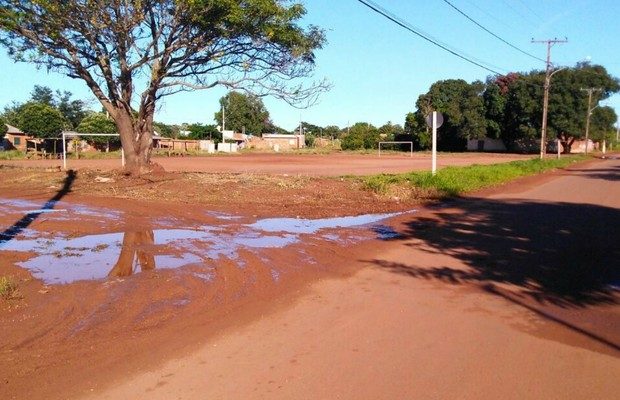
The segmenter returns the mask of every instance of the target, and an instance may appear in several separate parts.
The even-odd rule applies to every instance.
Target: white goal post
[[[62,131],[63,152],[62,156],[63,162],[63,169],[66,170],[67,168],[66,144],[66,140],[69,136],[69,138],[74,137],[93,136],[97,136],[120,137],[118,133],[114,134],[98,133],[89,133],[67,132]],[[121,161],[123,168],[125,165],[125,161],[124,152],[121,147]]]
[[[378,143],[378,146],[379,156],[381,156],[381,145],[384,144],[409,144],[410,146],[410,157],[413,157],[413,142],[411,141],[382,141]]]

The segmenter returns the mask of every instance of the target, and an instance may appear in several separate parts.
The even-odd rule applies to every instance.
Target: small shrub
[[[17,284],[7,277],[2,276],[4,277],[0,277],[0,298],[7,300],[12,298],[15,296],[17,289]]]

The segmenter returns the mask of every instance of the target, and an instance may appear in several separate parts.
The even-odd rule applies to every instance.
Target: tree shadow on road
[[[548,302],[563,307],[580,307],[602,303],[615,304],[617,298],[611,285],[620,285],[620,210],[587,204],[547,203],[528,201],[506,201],[478,198],[467,198],[452,201],[428,216],[410,220],[398,240],[406,240],[406,245],[420,251],[451,256],[465,264],[467,268],[460,266],[429,267],[397,263],[376,259],[371,262],[385,269],[417,278],[441,281],[452,284],[511,284],[520,293],[542,303]]]
[[[608,168],[590,169],[571,169],[570,171],[572,175],[594,179],[600,179],[610,181],[620,181],[620,166],[612,166]]]
[[[38,210],[30,212],[25,215],[11,226],[2,232],[0,234],[0,245],[13,239],[14,238],[31,224],[43,213],[47,210],[52,210],[58,201],[71,191],[71,187],[76,178],[76,174],[74,170],[68,170],[64,182],[63,187]]]

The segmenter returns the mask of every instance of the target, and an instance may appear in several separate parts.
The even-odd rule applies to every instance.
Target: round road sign
[[[439,112],[437,112],[436,120],[437,124],[437,128],[441,127],[444,121],[443,115]],[[426,122],[428,126],[432,128],[432,122],[433,116],[432,118],[432,113],[431,113],[426,116]]]

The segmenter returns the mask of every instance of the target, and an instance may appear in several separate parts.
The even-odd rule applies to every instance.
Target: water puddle
[[[204,225],[181,229],[169,226],[188,226],[186,221],[167,219],[158,229],[130,231],[72,237],[56,235],[48,238],[46,233],[26,228],[9,240],[0,241],[0,251],[33,252],[32,258],[17,264],[31,272],[33,276],[47,284],[65,284],[79,281],[104,279],[108,277],[125,277],[136,273],[158,269],[173,269],[192,265],[192,274],[197,278],[208,282],[215,279],[214,265],[217,261],[223,259],[232,260],[240,269],[246,266],[240,251],[253,253],[266,264],[270,263],[265,251],[280,249],[305,241],[331,241],[345,244],[375,237],[382,239],[396,237],[397,233],[387,226],[374,224],[400,214],[394,213],[320,219],[273,218],[259,220],[251,224],[242,224],[239,217],[217,213],[217,219],[222,225]],[[121,213],[67,204],[63,204],[54,214],[60,214],[62,208],[75,215],[103,215],[122,218]],[[17,200],[6,201],[1,200],[0,211],[11,208],[10,213],[25,212],[34,208],[30,202]],[[271,277],[276,282],[280,281],[282,272],[271,268]],[[301,257],[314,262],[311,256],[302,252]]]

